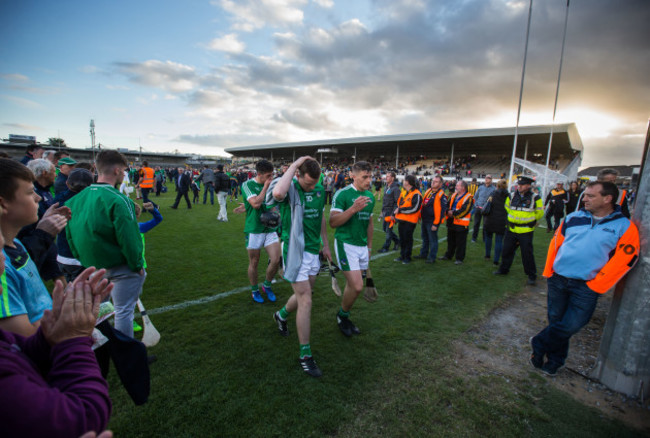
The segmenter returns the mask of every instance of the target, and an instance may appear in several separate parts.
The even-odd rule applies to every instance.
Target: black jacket
[[[507,220],[507,213],[505,209],[505,202],[509,194],[506,189],[497,189],[492,196],[492,207],[489,215],[485,216],[484,225],[485,231],[497,234],[504,234]]]
[[[567,193],[568,193],[568,202],[566,205],[566,213],[567,215],[576,211],[576,208],[582,194],[582,191],[580,190],[573,192],[569,190]]]
[[[391,216],[397,207],[397,203],[399,199],[400,195],[400,184],[395,180],[390,186],[386,186],[382,203],[382,216]]]
[[[177,177],[176,181],[178,188],[179,192],[184,193],[188,192],[191,184],[191,178],[189,173],[185,172],[180,178],[180,182]]]
[[[222,171],[217,171],[215,174],[215,190],[217,193],[223,191],[228,192],[230,188],[230,178]]]

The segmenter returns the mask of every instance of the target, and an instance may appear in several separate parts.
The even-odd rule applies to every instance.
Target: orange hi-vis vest
[[[431,187],[425,193],[423,197],[423,207],[431,197],[435,198],[430,202],[433,202],[433,206],[434,216],[433,224],[436,225],[444,223],[446,218],[446,211],[442,211],[441,198],[445,195],[443,189],[440,189],[435,192]]]
[[[140,173],[141,173],[142,178],[140,179],[139,184],[141,188],[153,188],[154,182],[154,171],[152,168],[148,167],[143,167],[145,168],[142,168]]]
[[[471,208],[468,208],[466,214],[459,217],[453,216],[453,224],[463,226],[468,228],[470,224],[471,214]],[[472,195],[467,191],[458,201],[456,205],[456,210],[460,209],[469,199],[471,203]],[[457,196],[457,193],[454,193],[451,198],[449,204],[449,209],[453,211],[453,206]]]
[[[398,208],[406,210],[413,207],[413,198],[416,193],[421,196],[421,192],[417,189],[414,189],[408,192],[402,191],[398,201]],[[421,213],[419,208],[416,212],[407,214],[399,212],[395,215],[395,219],[413,223],[417,223],[420,218]]]
[[[619,197],[617,201],[618,206],[622,206],[627,197],[627,191],[623,189],[619,191]]]

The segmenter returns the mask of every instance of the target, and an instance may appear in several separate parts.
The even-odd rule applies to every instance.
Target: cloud
[[[80,73],[81,72],[87,74],[95,74],[101,72],[102,70],[98,67],[90,65],[86,65],[79,68]]]
[[[24,75],[16,73],[12,74],[8,74],[0,75],[0,79],[1,78],[8,81],[19,82],[25,82],[30,81],[28,77]]]
[[[643,149],[643,144],[644,138],[631,138],[613,136],[605,138],[594,139],[585,145],[582,166],[583,167],[606,164],[611,165],[620,165],[637,164],[641,162]]]
[[[377,8],[382,16],[384,16],[389,20],[403,20],[417,14],[425,13],[427,8],[427,3],[432,3],[424,0],[403,0],[399,1],[387,0],[375,0],[374,4]],[[448,8],[442,4],[438,4],[436,5],[431,5],[443,11]]]
[[[335,128],[335,124],[331,121],[326,113],[322,112],[316,113],[306,110],[290,110],[284,109],[281,111],[273,115],[273,120],[282,123],[288,123],[309,131],[321,131]]]
[[[106,84],[105,87],[106,88],[110,90],[123,90],[125,91],[130,89],[129,87],[122,85],[120,85]]]
[[[232,15],[233,29],[248,32],[268,26],[278,26],[290,24],[301,24],[303,20],[304,14],[301,7],[307,4],[307,0],[219,0],[211,3],[219,6],[224,10]]]
[[[224,36],[220,38],[213,39],[208,46],[210,50],[222,51],[229,53],[240,53],[244,51],[246,47],[246,45],[237,39],[237,34],[231,33]]]
[[[21,129],[19,130],[28,131],[41,131],[43,128],[36,126],[27,124],[17,123],[3,123],[3,126],[10,128]]]
[[[240,134],[205,135],[187,134],[182,134],[172,141],[191,144],[204,147],[210,147],[225,148],[237,146],[256,144],[263,144],[277,142],[278,138],[276,137],[246,133]]]
[[[333,7],[334,5],[334,1],[332,0],[312,0],[312,1],[321,7],[324,8],[328,9]]]
[[[43,87],[27,86],[26,84],[31,82],[27,76],[17,73],[12,74],[8,74],[0,75],[0,79],[2,79],[9,82],[8,88],[15,91],[24,92],[32,94],[51,95],[60,93],[60,89],[53,87]]]
[[[183,137],[182,141],[193,144],[224,143],[232,145],[265,143],[262,139],[284,141],[446,130],[515,125],[528,7],[524,0],[408,1],[373,0],[371,13],[366,17],[348,17],[332,24],[304,19],[302,9],[308,1],[213,1],[232,15],[233,30],[257,31],[255,37],[270,35],[265,26],[277,27],[271,35],[272,46],[262,56],[248,53],[239,33],[233,32],[211,41],[210,48],[228,53],[227,62],[201,73],[192,66],[154,60],[138,63],[117,63],[118,70],[132,82],[158,88],[188,104],[187,118],[204,122],[205,130],[219,133]],[[595,0],[588,4],[572,2],[557,116],[576,122],[586,144],[593,139],[604,148],[606,139],[623,148],[631,148],[632,141],[615,141],[633,133],[631,120],[647,120],[647,103],[650,99],[650,86],[646,84],[645,73],[650,70],[650,49],[642,43],[650,16],[650,8],[641,0],[613,4],[605,0]],[[534,8],[524,92],[522,121],[551,123],[564,19],[563,5],[538,2]],[[329,0],[313,1],[326,8]],[[600,123],[605,115],[611,124]],[[597,126],[602,132],[589,131]]]
[[[159,96],[154,93],[150,95],[145,97],[146,96],[141,96],[137,98],[136,99],[137,102],[143,105],[148,105],[156,101],[157,101]]]
[[[28,99],[12,96],[0,95],[0,99],[2,99],[11,102],[16,105],[23,108],[30,109],[38,109],[43,108],[43,105],[34,101]]]
[[[32,94],[49,95],[53,95],[58,94],[62,91],[60,89],[52,87],[30,87],[18,85],[13,85],[9,88],[17,91],[21,91]]]
[[[149,60],[140,63],[120,62],[115,63],[118,72],[125,75],[132,82],[137,84],[160,88],[173,93],[180,93],[188,91],[195,87],[198,77],[193,67],[170,61]]]

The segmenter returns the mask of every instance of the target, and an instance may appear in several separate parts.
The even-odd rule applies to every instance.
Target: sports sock
[[[282,320],[286,320],[288,317],[290,313],[286,310],[286,306],[285,306],[279,311],[279,315]]]
[[[263,282],[263,286],[266,288],[270,288],[272,286],[272,282],[267,280],[266,280]]]
[[[350,312],[345,312],[342,307],[341,307],[338,313],[338,314],[340,317],[349,318],[350,316]]]
[[[259,287],[256,283],[255,285],[251,285],[251,289],[252,293],[259,292]]]
[[[300,347],[300,359],[302,359],[309,356],[312,356],[311,347],[310,349],[310,344],[301,344]]]

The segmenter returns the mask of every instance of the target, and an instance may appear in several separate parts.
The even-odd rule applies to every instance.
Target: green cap
[[[63,157],[65,158],[61,158],[58,162],[58,166],[65,165],[76,165],[77,163],[75,160],[70,157]]]

